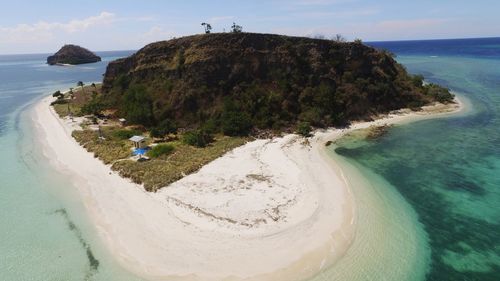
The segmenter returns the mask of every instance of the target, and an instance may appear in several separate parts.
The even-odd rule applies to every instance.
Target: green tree
[[[151,137],[159,138],[163,138],[166,135],[171,133],[175,133],[177,131],[177,127],[175,123],[171,120],[169,119],[165,119],[159,124],[153,128],[151,129],[150,133]]]
[[[187,132],[184,134],[182,139],[183,143],[193,146],[200,147],[204,147],[206,146],[214,140],[212,135],[204,130],[200,129],[196,130]]]
[[[64,96],[59,90],[55,92],[52,94],[52,96],[57,98],[59,99],[64,97]]]
[[[297,133],[305,137],[309,137],[312,129],[311,126],[309,122],[300,122],[297,127]]]
[[[146,90],[144,86],[140,85],[134,85],[125,91],[124,98],[124,113],[128,122],[139,124],[146,126],[150,126],[153,122],[152,101]]]
[[[93,92],[90,101],[89,101],[82,106],[81,110],[80,110],[82,114],[89,114],[96,115],[100,113],[101,111],[105,109],[105,106],[101,99],[97,94],[96,92]]]
[[[227,98],[224,102],[223,112],[222,112],[220,121],[222,130],[225,135],[232,136],[241,136],[248,135],[253,125],[252,120],[250,116],[246,111],[241,109],[240,106],[237,106],[234,101],[229,98]]]
[[[232,136],[243,136],[248,135],[252,126],[252,122],[250,117],[248,113],[240,111],[227,111],[222,114],[221,120],[222,130],[225,135]]]

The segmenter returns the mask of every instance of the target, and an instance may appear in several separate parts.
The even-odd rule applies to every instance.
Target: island
[[[76,65],[80,64],[93,63],[101,61],[101,57],[97,56],[92,52],[82,47],[75,45],[67,44],[69,45],[65,45],[57,52],[54,55],[47,57],[47,64],[52,65]]]
[[[325,148],[344,135],[362,130],[368,138],[380,138],[391,124],[450,114],[461,109],[461,104],[448,89],[423,81],[423,77],[411,75],[387,51],[371,48],[359,41],[348,42],[252,33],[214,33],[186,37],[149,44],[130,57],[111,62],[108,66],[102,84],[78,82],[74,89],[59,91],[35,105],[34,116],[44,153],[61,172],[70,174],[103,240],[122,265],[144,278],[182,280],[305,280],[342,258],[356,236],[356,211],[358,202],[342,169],[327,153]],[[360,204],[384,204],[375,200]]]

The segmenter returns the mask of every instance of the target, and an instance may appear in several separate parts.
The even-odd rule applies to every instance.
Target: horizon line
[[[437,38],[415,39],[410,39],[372,40],[366,41],[362,40],[363,43],[378,43],[401,42],[405,42],[428,41],[434,41],[457,40],[470,40],[491,39],[495,39],[500,38],[500,34],[499,36],[472,37],[454,38]],[[108,50],[99,50],[91,51],[96,53],[101,52],[128,52],[132,51],[133,52],[137,51],[147,45],[157,42],[168,41],[174,39],[196,35],[203,35],[203,33],[199,34],[195,34],[177,37],[151,42],[139,48],[135,49]],[[50,55],[56,52],[37,52],[35,53],[1,53],[0,56],[30,55]],[[300,36],[291,35],[275,34],[280,35],[286,36],[295,37],[313,38],[314,35]],[[253,32],[247,32],[250,33],[255,33]],[[329,39],[323,39],[326,40],[331,40]],[[264,32],[260,34],[265,34]],[[345,42],[350,42],[349,40]]]

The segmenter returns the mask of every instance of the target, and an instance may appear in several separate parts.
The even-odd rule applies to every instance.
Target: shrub
[[[163,121],[160,124],[155,127],[151,129],[150,133],[151,137],[159,138],[163,138],[166,135],[171,133],[175,133],[177,131],[177,127],[175,123],[171,120],[167,119]]]
[[[311,136],[310,135],[310,133],[312,129],[310,123],[308,122],[300,122],[297,127],[297,133],[305,137]]]
[[[132,123],[145,125],[146,126],[150,125],[153,121],[152,103],[151,99],[147,93],[145,87],[139,85],[130,87],[125,93],[124,98],[124,106],[126,117],[126,119]]]
[[[103,103],[101,99],[97,94],[98,93],[94,92],[93,91],[91,100],[84,104],[81,108],[80,112],[83,114],[90,114],[97,115],[106,108],[105,104]]]
[[[116,139],[123,140],[128,139],[136,135],[140,135],[142,134],[141,132],[137,130],[121,129],[120,130],[116,130],[111,133],[112,137]]]
[[[412,75],[414,76],[410,76],[412,83],[415,87],[422,87],[424,78],[422,75]]]
[[[182,141],[186,144],[193,146],[200,147],[204,147],[206,146],[213,141],[213,136],[204,130],[197,130],[193,131],[187,132],[183,135]]]
[[[243,136],[248,135],[252,126],[252,122],[250,117],[247,112],[235,111],[227,111],[222,114],[221,119],[222,130],[225,135],[232,136]]]
[[[63,97],[63,95],[59,90],[55,92],[51,95],[54,97],[58,97],[57,98]]]
[[[454,95],[450,93],[449,89],[442,87],[438,85],[432,83],[427,85],[424,87],[426,94],[432,97],[437,101],[443,103],[447,103],[453,101],[454,97]]]
[[[201,129],[206,132],[210,134],[216,133],[218,131],[218,127],[214,119],[209,119],[204,123],[202,124]]]
[[[67,104],[68,102],[67,100],[58,98],[58,99],[52,102],[51,101],[51,105],[60,104]]]
[[[160,144],[155,146],[145,154],[147,155],[147,156],[152,158],[156,158],[162,155],[167,155],[172,153],[175,147],[169,144]]]

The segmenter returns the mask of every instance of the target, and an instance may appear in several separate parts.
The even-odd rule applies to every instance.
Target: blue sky
[[[339,33],[350,39],[359,38],[366,41],[482,37],[500,36],[500,1],[496,0],[411,0],[313,0],[225,1],[221,0],[203,1],[115,0],[59,1],[14,0],[16,1],[2,1],[0,15],[0,54],[53,52],[66,43],[78,44],[95,51],[137,49],[148,43],[202,32],[201,22],[211,22],[214,32],[228,30],[233,21],[243,26],[244,31],[305,36],[323,35],[329,37]]]

